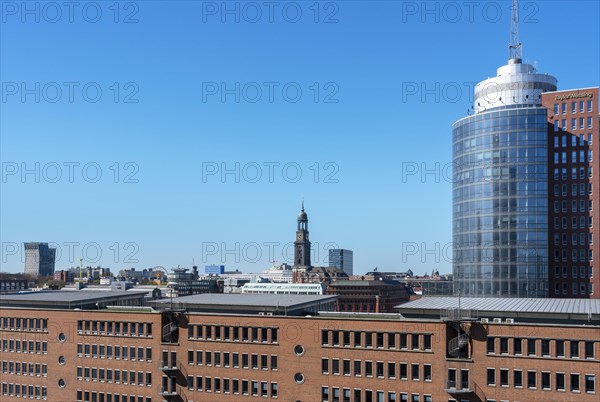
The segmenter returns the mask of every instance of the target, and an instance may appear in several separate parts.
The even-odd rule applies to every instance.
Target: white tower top
[[[514,105],[537,106],[541,105],[541,93],[557,90],[557,79],[547,74],[539,74],[531,64],[522,64],[522,45],[519,39],[518,18],[518,0],[513,0],[512,5],[511,34],[511,40],[509,44],[509,57],[508,64],[497,69],[497,76],[480,82],[475,86],[474,109],[477,114],[494,108]]]

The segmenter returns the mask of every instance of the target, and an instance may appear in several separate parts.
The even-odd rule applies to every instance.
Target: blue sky
[[[288,261],[301,200],[304,196],[317,265],[327,263],[327,248],[337,246],[354,250],[355,273],[374,269],[450,272],[451,212],[451,124],[466,115],[474,82],[488,78],[507,61],[511,2],[283,1],[270,7],[261,2],[222,2],[176,1],[82,2],[70,10],[60,2],[1,2],[0,42],[2,191],[0,196],[2,271],[22,271],[22,241],[49,241],[59,246],[58,270],[76,264],[82,256],[87,264],[114,268],[190,265],[223,264],[229,269],[258,271],[270,266],[269,260]],[[522,1],[520,30],[524,59],[558,78],[560,89],[599,86],[599,6],[597,1]]]

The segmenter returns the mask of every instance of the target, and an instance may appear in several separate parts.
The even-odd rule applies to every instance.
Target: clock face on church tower
[[[303,238],[303,237],[302,233],[298,233],[297,235],[297,239],[300,240],[304,239]]]

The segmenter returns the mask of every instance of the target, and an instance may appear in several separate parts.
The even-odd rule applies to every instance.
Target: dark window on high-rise
[[[550,340],[548,339],[542,339],[542,356],[550,356]]]
[[[400,348],[403,349],[407,349],[407,343],[408,335],[404,333],[401,333],[400,336]]]
[[[351,335],[350,331],[344,331],[343,334],[343,346],[350,346],[351,342]]]
[[[536,374],[538,374],[534,371],[529,371],[528,370],[527,375],[528,388],[535,388],[536,386]]]
[[[495,384],[495,369],[493,368],[488,368],[487,371],[487,385],[490,386],[494,386]]]
[[[377,333],[376,334],[376,347],[379,348],[383,348],[384,346],[384,333],[379,332]]]
[[[490,354],[495,353],[495,338],[493,337],[488,337],[487,340],[487,353]]]
[[[565,342],[562,340],[556,340],[555,342],[556,352],[556,356],[559,357],[564,357],[565,355]]]
[[[340,367],[339,363],[339,359],[332,359],[332,374],[339,374]]]
[[[396,334],[394,333],[388,333],[388,348],[393,349],[396,347]]]
[[[326,358],[322,358],[322,372],[323,374],[327,374],[329,371],[329,360]]]
[[[412,350],[417,350],[421,347],[420,346],[419,342],[420,336],[419,334],[412,334]]]
[[[513,382],[514,387],[522,387],[523,385],[523,380],[522,371],[520,370],[515,370],[513,374]]]
[[[555,377],[556,379],[556,390],[564,390],[565,388],[565,374],[563,373],[556,373]]]
[[[500,338],[500,353],[503,354],[508,354],[508,338]]]
[[[550,377],[551,373],[549,372],[542,372],[542,379],[541,377],[542,383],[542,389],[550,389],[551,386],[550,381]]]
[[[594,341],[585,341],[585,358],[588,359],[592,359],[595,357],[594,348]]]
[[[432,335],[428,334],[427,334],[425,335],[424,336],[424,349],[429,351],[432,347]]]
[[[522,339],[520,338],[514,338],[513,342],[514,354],[517,355],[521,355],[522,353]]]
[[[570,357],[573,358],[578,358],[579,356],[579,341],[573,340],[571,340],[570,343]]]

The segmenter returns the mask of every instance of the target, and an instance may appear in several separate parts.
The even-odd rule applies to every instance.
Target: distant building
[[[192,272],[186,272],[190,269],[184,268],[175,268],[167,276],[167,287],[171,289],[171,293],[170,296],[177,297],[206,293],[219,293],[220,291],[217,280],[215,279],[200,279],[198,275],[198,271],[196,266],[193,265]]]
[[[55,248],[50,248],[47,243],[33,242],[28,243],[24,243],[25,255],[25,273],[35,276],[51,276],[54,274],[56,250]]]
[[[218,282],[223,289],[223,293],[242,293],[242,286],[249,282],[251,280],[242,278],[230,277],[225,278],[218,278]]]
[[[320,283],[287,284],[277,283],[247,283],[241,287],[241,293],[246,294],[278,294],[301,295],[321,295],[325,294],[325,286]]]
[[[223,265],[209,265],[205,266],[205,274],[210,275],[221,275],[225,273],[225,266]]]
[[[311,242],[309,241],[308,220],[307,214],[304,209],[304,204],[302,201],[302,207],[297,219],[297,224],[296,239],[294,243],[294,264],[292,270],[293,283],[330,283],[338,279],[347,279],[348,275],[341,269],[336,267],[315,267],[311,265]]]
[[[387,280],[340,280],[330,284],[327,289],[327,295],[338,295],[337,306],[337,311],[343,312],[395,313],[394,307],[403,303],[409,301],[409,294],[407,290],[406,285],[397,281]]]
[[[290,265],[284,263],[279,265],[274,265],[269,269],[265,270],[260,273],[243,273],[240,271],[228,271],[219,276],[224,279],[230,278],[245,281],[250,281],[259,278],[267,279],[272,282],[283,283],[291,283],[293,278],[293,271]]]
[[[344,249],[329,249],[329,265],[338,268],[342,270],[349,276],[353,275],[353,251]]]
[[[71,283],[74,282],[75,275],[73,271],[69,271],[62,270],[54,272],[53,276],[55,280],[60,281],[67,283]]]
[[[338,268],[334,267],[312,267],[308,270],[305,270],[294,272],[294,283],[325,283],[327,284],[332,283],[338,280],[348,280],[348,275],[344,271]]]
[[[0,273],[0,293],[13,293],[26,290],[33,286],[35,282],[27,280],[22,274],[12,274]]]

